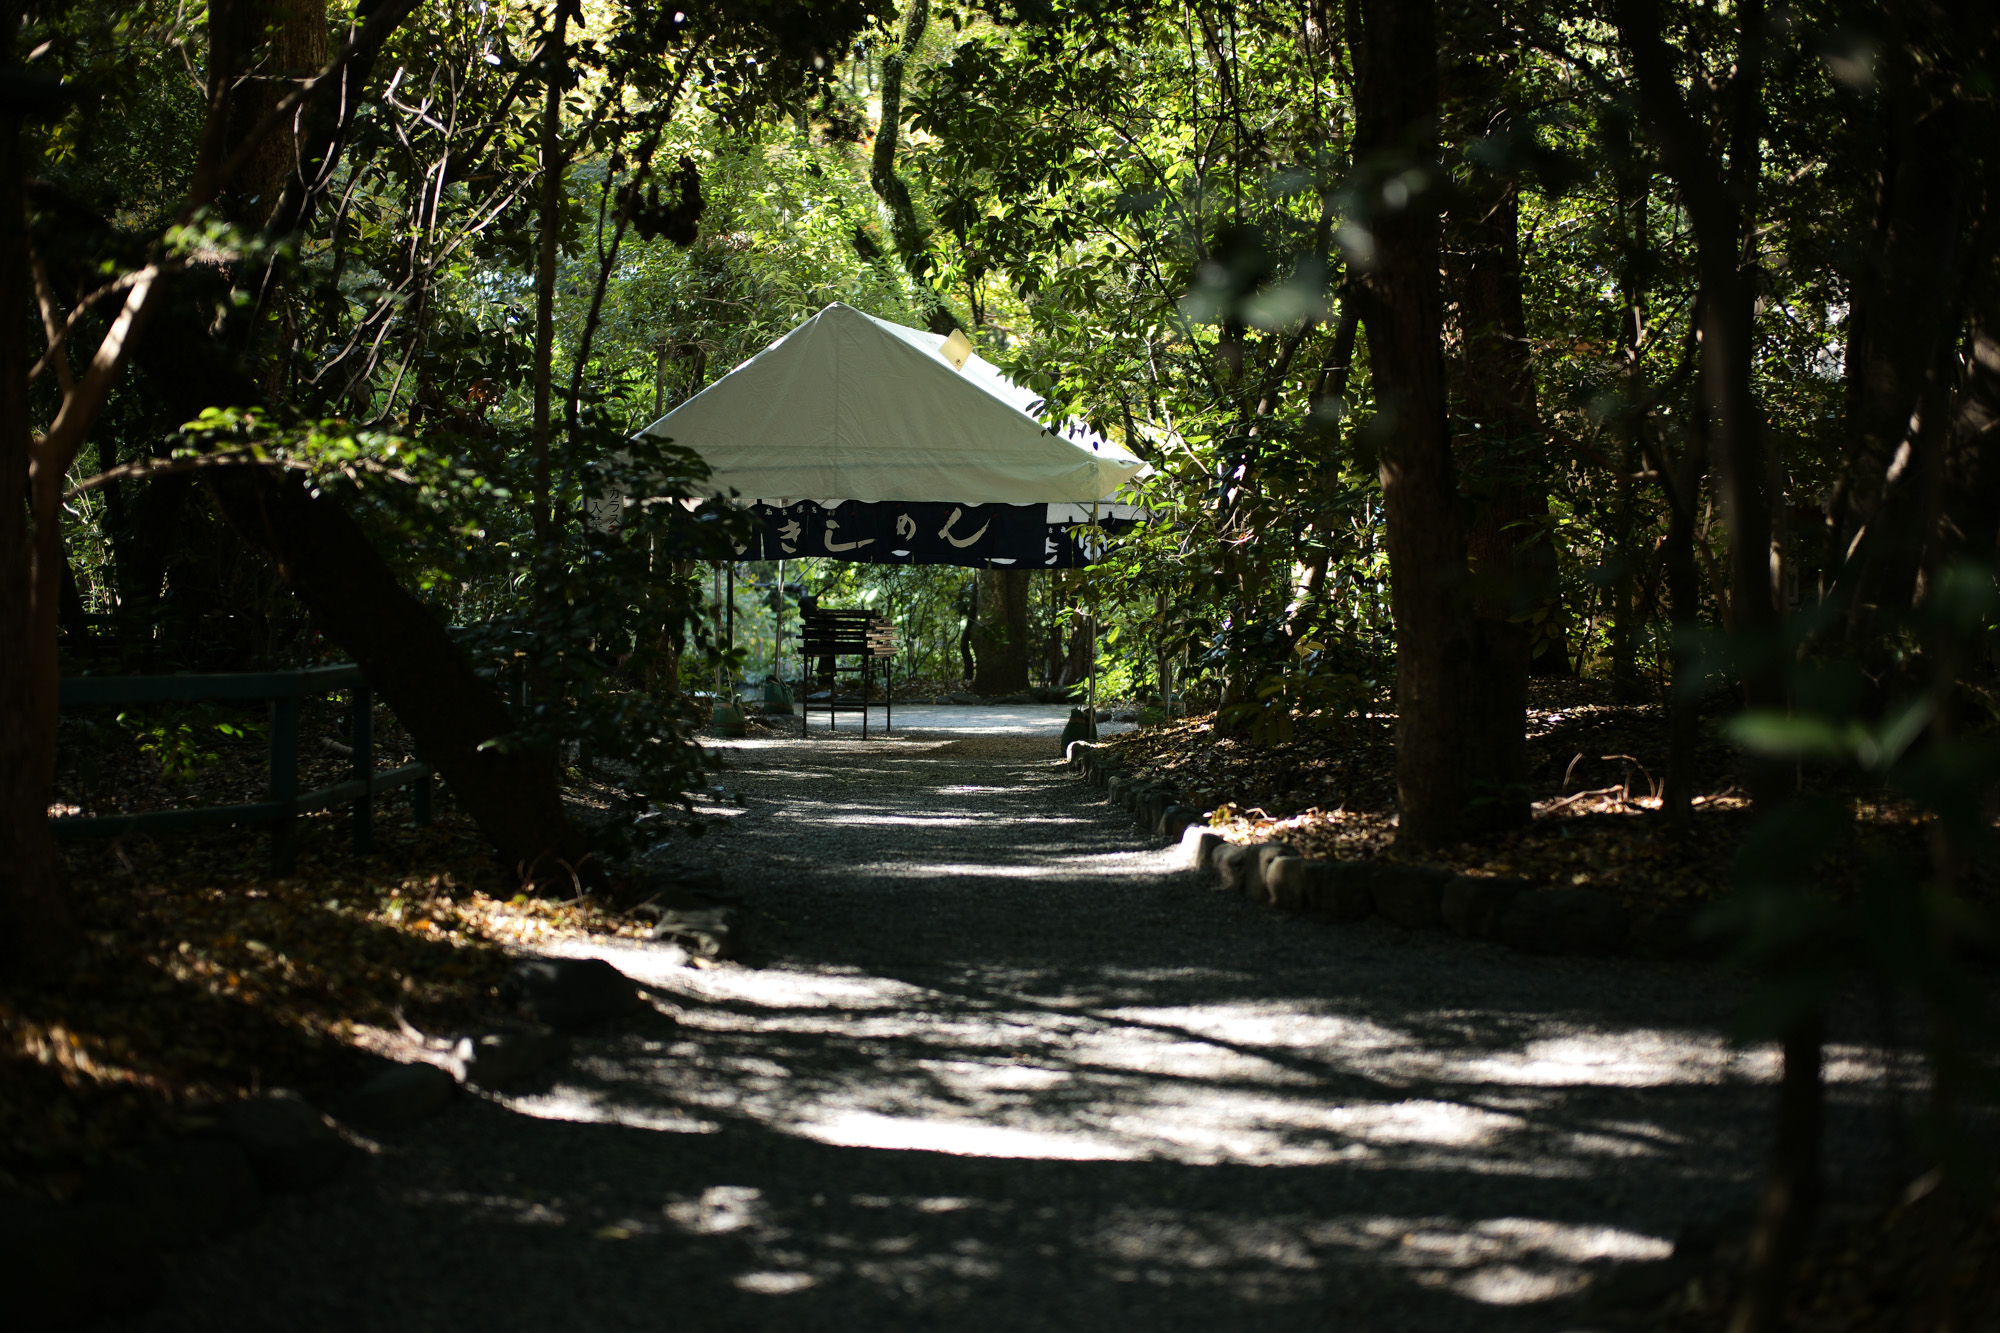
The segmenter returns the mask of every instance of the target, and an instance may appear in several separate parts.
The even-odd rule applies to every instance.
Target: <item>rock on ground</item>
[[[292,1090],[278,1089],[225,1107],[218,1117],[222,1132],[242,1148],[260,1185],[267,1191],[282,1193],[309,1190],[329,1182],[342,1168],[350,1149],[325,1116]]]
[[[632,980],[601,959],[545,958],[528,960],[516,965],[500,985],[501,1000],[512,1004],[523,1018],[564,1031],[575,1031],[630,1012],[641,1004]]]
[[[398,1130],[442,1109],[456,1092],[457,1082],[450,1072],[429,1063],[409,1063],[386,1070],[371,1079],[338,1106],[341,1118],[356,1127],[371,1131]]]

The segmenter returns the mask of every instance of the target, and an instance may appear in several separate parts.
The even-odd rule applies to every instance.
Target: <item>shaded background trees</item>
[[[0,670],[9,718],[5,835],[42,880],[58,602],[71,664],[156,669],[294,664],[333,650],[365,660],[513,863],[587,854],[557,807],[557,756],[580,737],[666,736],[627,814],[668,808],[698,778],[672,692],[725,664],[702,644],[701,561],[734,555],[727,522],[660,507],[605,533],[588,507],[628,465],[627,435],[833,299],[906,324],[958,329],[1043,396],[1050,420],[1079,415],[1154,463],[1139,496],[1156,517],[1089,577],[821,568],[787,577],[903,618],[913,671],[995,692],[1076,680],[1095,645],[1106,692],[1213,712],[1216,732],[1253,744],[1395,714],[1400,835],[1412,847],[1484,835],[1530,817],[1522,738],[1531,672],[1586,677],[1673,715],[1659,814],[1690,819],[1704,698],[1751,713],[1746,785],[1773,819],[1839,781],[1887,784],[1944,820],[1931,772],[1953,763],[1974,803],[1918,880],[1945,894],[1987,826],[1993,563],[2000,485],[1990,12],[1903,5],[1484,4],[878,5],[859,0],[701,10],[383,3],[340,18],[291,1],[206,18],[107,3],[30,12],[12,59],[62,82],[66,96],[12,122],[26,226],[0,288],[12,302],[3,613],[42,655]],[[86,360],[149,271],[159,295],[78,432]],[[514,634],[533,638],[536,709],[509,722],[475,672]],[[1815,1059],[1811,1002],[1782,1016],[1805,1103]],[[1777,985],[1817,946],[1794,942],[1759,955]],[[62,443],[27,527],[29,456]],[[286,465],[189,470],[176,451]],[[1744,890],[1800,885],[1746,862]],[[1925,959],[1950,964],[1949,932],[1929,924]],[[649,462],[692,481],[691,459]]]

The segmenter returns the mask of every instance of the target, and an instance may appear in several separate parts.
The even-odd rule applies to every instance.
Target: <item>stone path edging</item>
[[[1441,867],[1394,861],[1351,861],[1305,858],[1282,841],[1234,845],[1203,825],[1204,813],[1181,803],[1171,785],[1134,776],[1118,752],[1100,743],[1077,741],[1065,748],[1067,764],[1152,835],[1180,843],[1189,865],[1212,872],[1221,891],[1238,893],[1261,905],[1338,921],[1356,921],[1376,916],[1407,930],[1448,930],[1460,936],[1493,941],[1526,953],[1604,956],[1632,953],[1647,958],[1715,959],[1724,951],[1723,942],[1697,930],[1698,908],[1684,904],[1637,916],[1613,895],[1585,887],[1540,887],[1524,879],[1466,876]]]

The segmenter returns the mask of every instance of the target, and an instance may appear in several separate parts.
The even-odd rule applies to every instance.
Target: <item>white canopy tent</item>
[[[760,549],[766,559],[819,555],[903,563],[956,563],[997,567],[1088,563],[1103,547],[1095,539],[1065,547],[1054,535],[1066,528],[1141,520],[1144,510],[1111,499],[1122,486],[1149,470],[1143,459],[1075,421],[1053,430],[1035,416],[1041,400],[974,353],[963,334],[942,336],[884,321],[835,302],[640,432],[692,450],[710,466],[709,493],[756,506],[770,521]],[[1094,653],[1089,698],[1095,703]]]
[[[1147,469],[1142,459],[1075,422],[1056,431],[1036,420],[1037,397],[972,352],[963,335],[942,336],[886,322],[836,302],[642,431],[691,449],[709,463],[714,493],[782,505],[798,501],[942,502],[960,505],[1100,502]]]

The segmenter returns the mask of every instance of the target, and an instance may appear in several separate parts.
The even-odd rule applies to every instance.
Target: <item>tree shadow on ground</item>
[[[1526,957],[1449,938],[1287,918],[1211,892],[1035,769],[886,753],[875,775],[838,772],[858,757],[769,750],[739,759],[727,780],[750,798],[742,817],[687,857],[724,877],[768,935],[764,968],[678,969],[642,944],[591,946],[648,985],[664,1016],[582,1039],[560,1073],[496,1100],[467,1102],[370,1158],[346,1183],[190,1266],[151,1329],[255,1326],[262,1311],[295,1328],[1083,1329],[1541,1329],[1563,1326],[1586,1277],[1608,1262],[1664,1257],[1678,1223],[1711,1217],[1749,1196],[1768,1132],[1770,1053],[1732,1049],[1719,1030],[1743,983],[1700,967]],[[1846,1015],[1836,1020],[1828,1154],[1843,1170],[1864,1171],[1885,1145],[1864,1044]]]

